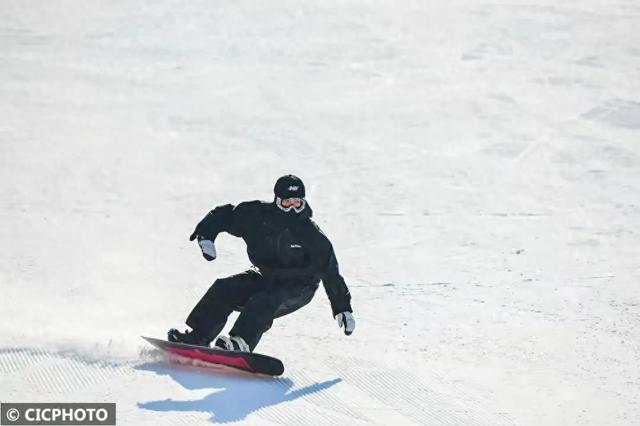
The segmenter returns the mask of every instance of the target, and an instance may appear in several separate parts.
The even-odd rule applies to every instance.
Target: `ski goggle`
[[[306,203],[304,199],[300,198],[290,198],[282,199],[278,197],[276,199],[276,204],[282,211],[288,212],[293,209],[296,213],[300,213],[304,210]]]

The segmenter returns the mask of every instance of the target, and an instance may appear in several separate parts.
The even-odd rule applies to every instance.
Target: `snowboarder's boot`
[[[213,347],[219,348],[225,350],[234,351],[251,352],[250,348],[243,338],[238,336],[229,337],[220,335],[216,340]]]
[[[209,346],[209,340],[199,334],[194,330],[189,331],[181,332],[176,329],[170,329],[168,333],[167,340],[170,342],[174,342],[200,346]]]

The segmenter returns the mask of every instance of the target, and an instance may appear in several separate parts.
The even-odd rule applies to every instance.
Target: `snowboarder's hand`
[[[336,319],[340,328],[344,328],[344,334],[348,335],[352,334],[355,328],[355,320],[351,312],[345,311],[335,316],[335,320]]]
[[[207,261],[211,261],[215,259],[217,255],[214,243],[210,240],[202,239],[198,238],[198,243],[201,249],[203,256]]]

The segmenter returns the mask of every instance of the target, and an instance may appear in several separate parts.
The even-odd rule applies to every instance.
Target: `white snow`
[[[386,1],[378,0],[88,1],[3,0],[0,4],[0,398],[4,402],[53,401],[117,402],[118,425],[200,424],[237,421],[252,424],[640,424],[640,70],[640,5],[636,0]],[[167,363],[138,336],[163,336],[169,327],[181,326],[190,309],[215,279],[244,270],[248,265],[243,242],[226,235],[217,240],[218,260],[207,264],[187,238],[198,220],[214,205],[250,199],[270,199],[275,178],[290,171],[304,178],[317,221],[334,243],[342,271],[352,291],[357,330],[347,338],[337,327],[322,289],[308,307],[277,321],[258,349],[283,359],[287,369],[281,380],[262,379]]]

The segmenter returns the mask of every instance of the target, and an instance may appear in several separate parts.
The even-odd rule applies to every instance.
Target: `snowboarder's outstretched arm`
[[[190,237],[190,241],[197,239],[203,255],[206,260],[210,261],[215,259],[217,255],[214,243],[215,239],[220,232],[227,232],[235,236],[241,236],[243,227],[242,225],[253,202],[240,203],[237,207],[230,204],[219,206],[209,212],[198,224]]]
[[[344,279],[339,272],[337,260],[333,251],[333,249],[330,245],[330,251],[328,257],[328,261],[324,272],[321,278],[326,292],[329,299],[334,316],[346,311],[352,312],[350,301],[351,299],[350,293]]]
[[[331,247],[327,268],[322,278],[324,288],[330,300],[334,318],[338,321],[339,328],[344,328],[345,335],[350,335],[354,331],[355,325],[355,320],[352,314],[352,308],[350,302],[351,296],[347,286],[343,278],[339,272],[337,260]]]
[[[323,263],[320,268],[320,277],[330,302],[334,318],[338,321],[339,327],[344,328],[345,334],[350,335],[353,331],[355,327],[355,321],[352,314],[351,299],[350,292],[346,284],[344,279],[339,272],[338,263],[332,245],[328,239],[316,225],[320,235],[320,245],[323,256]]]
[[[242,226],[251,207],[255,202],[245,202],[235,206],[228,204],[219,206],[210,211],[198,224],[190,237],[190,242],[197,238],[207,240],[214,241],[218,234],[222,232],[226,232],[238,237],[242,235]]]

